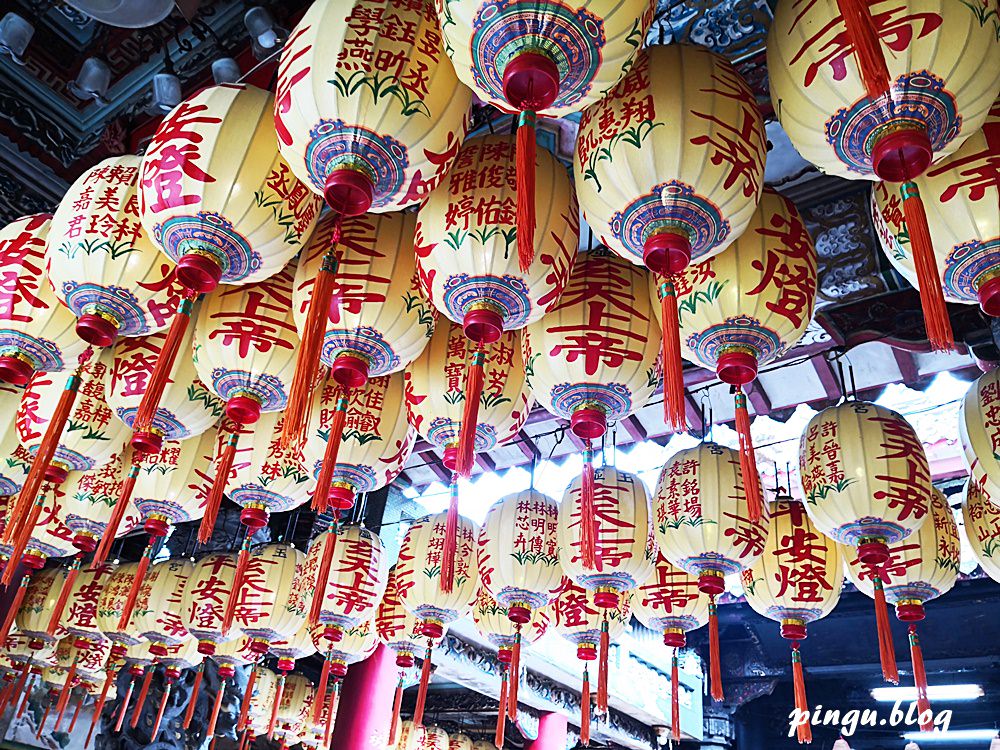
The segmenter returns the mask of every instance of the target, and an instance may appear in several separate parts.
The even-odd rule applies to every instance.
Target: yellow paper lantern
[[[208,554],[195,564],[185,587],[180,609],[181,621],[190,634],[198,639],[198,652],[210,657],[215,651],[217,646],[236,637],[239,631],[226,629],[224,622],[226,606],[233,591],[237,565],[235,555],[219,554]]]
[[[417,276],[413,247],[417,217],[411,213],[364,214],[345,220],[340,227],[337,270],[321,353],[321,362],[331,368],[333,380],[344,386],[360,388],[368,378],[385,375],[401,370],[423,351],[434,329],[436,311],[423,294]],[[304,330],[313,290],[325,255],[330,246],[336,220],[332,214],[320,222],[300,261],[295,277],[294,306],[295,321],[300,332]]]
[[[398,588],[397,569],[394,565],[389,571],[385,593],[377,608],[374,622],[377,636],[381,642],[394,652],[396,665],[402,669],[408,669],[415,664],[415,655],[424,653],[426,637],[423,633],[423,621],[403,605]]]
[[[110,656],[114,659],[122,658],[128,647],[140,644],[145,640],[144,636],[138,633],[132,616],[123,626],[121,622],[128,596],[138,569],[138,563],[125,563],[116,567],[104,585],[97,603],[96,619],[98,627],[103,635],[112,641]]]
[[[646,490],[639,476],[606,465],[594,472],[592,513],[585,510],[582,478],[576,478],[567,488],[559,505],[558,519],[559,558],[565,574],[578,585],[592,592],[595,605],[605,608],[616,608],[623,594],[644,582],[653,574],[657,551],[650,524],[650,501]],[[592,540],[594,550],[592,564],[587,562],[585,547],[588,533]]]
[[[78,394],[53,458],[49,463],[45,475],[48,481],[58,484],[65,480],[68,471],[87,471],[110,462],[115,455],[121,452],[128,434],[128,427],[114,418],[104,396],[104,383],[111,366],[111,354],[107,351],[81,368]],[[38,373],[26,386],[15,417],[19,438],[23,446],[34,455],[41,444],[46,430],[56,411],[59,399],[73,375],[67,372]]]
[[[660,554],[656,562],[653,576],[643,584],[637,587],[632,598],[632,611],[644,626],[663,635],[664,642],[668,647],[683,648],[686,644],[686,634],[707,624],[710,604],[709,597],[698,588],[698,578],[675,566]]]
[[[979,482],[971,476],[966,485],[962,508],[965,534],[976,560],[985,573],[996,582],[1000,583],[1000,490],[988,480]]]
[[[448,744],[449,738],[447,733],[441,728],[437,726],[415,726],[412,733],[413,738],[408,740],[411,746],[414,750],[448,750]]]
[[[996,317],[1000,312],[1000,268],[995,258],[1000,237],[1000,219],[996,207],[1000,201],[1000,187],[991,165],[1000,157],[1000,102],[995,102],[981,130],[970,135],[954,153],[934,164],[915,181],[923,198],[937,266],[945,298],[951,302],[978,303],[987,314]],[[918,276],[898,185],[881,182],[873,186],[871,211],[874,226],[886,257],[911,285],[919,289]]]
[[[558,530],[559,505],[550,497],[533,489],[507,495],[494,503],[487,512],[478,540],[479,575],[483,588],[511,615],[513,622],[528,623],[534,611],[548,604],[561,582],[563,573],[559,558],[560,552]]]
[[[900,414],[872,403],[849,401],[838,406],[830,407],[816,414],[807,425],[800,442],[799,462],[806,509],[818,530],[842,544],[858,548],[860,559],[869,564],[879,564],[887,559],[889,546],[901,541],[919,528],[930,515],[931,476],[924,448],[914,430]]]
[[[48,276],[54,292],[77,318],[76,333],[87,342],[98,347],[110,347],[118,337],[142,336],[166,328],[176,311],[184,290],[173,278],[173,269],[149,238],[140,221],[138,192],[141,157],[127,154],[105,159],[83,173],[68,189],[53,216],[48,239]]]
[[[843,580],[843,558],[837,543],[826,537],[815,527],[799,501],[790,498],[776,500],[770,507],[771,524],[764,552],[741,576],[745,596],[750,607],[764,616],[780,623],[782,637],[791,641],[791,655],[796,712],[800,717],[809,713],[799,642],[807,637],[807,625],[829,614],[839,601]],[[796,722],[796,730],[799,743],[812,742],[812,734],[808,723]]]
[[[628,74],[606,97],[583,112],[574,161],[582,213],[601,241],[619,256],[653,270],[662,289],[660,312],[666,380],[665,415],[669,426],[679,429],[684,426],[683,382],[676,324],[678,275],[693,260],[701,260],[723,250],[747,228],[761,192],[766,145],[763,122],[749,86],[726,59],[698,46],[677,44],[651,47],[640,53]]]
[[[535,230],[534,260],[523,270],[516,252],[519,210],[516,191],[515,144],[510,136],[487,135],[472,139],[464,143],[448,175],[421,206],[417,216],[415,248],[421,286],[438,311],[462,326],[469,339],[486,347],[499,339],[502,331],[518,330],[540,318],[555,305],[566,283],[579,240],[579,217],[572,182],[564,167],[544,148],[536,156]]]
[[[272,640],[269,645],[270,653],[278,659],[276,668],[283,673],[289,672],[294,668],[296,660],[312,655],[317,651],[313,645],[307,619],[303,617],[303,622],[295,634],[290,637],[283,639]],[[289,600],[295,606],[306,604],[300,588],[295,586]]]
[[[256,655],[266,654],[272,642],[294,637],[305,621],[306,611],[301,601],[293,604],[292,591],[296,584],[296,574],[305,561],[305,555],[289,544],[268,544],[251,551],[241,587],[232,594],[236,597],[233,623],[251,640],[248,648]]]
[[[716,597],[725,591],[724,577],[745,570],[762,555],[769,530],[769,522],[766,510],[757,518],[753,517],[745,490],[740,457],[738,451],[711,443],[703,443],[693,448],[679,451],[670,458],[661,470],[656,489],[654,516],[654,533],[661,554],[669,561],[698,579],[698,589],[709,596],[710,673],[711,691],[714,700],[723,700]]]
[[[474,750],[473,740],[467,735],[460,733],[449,735],[447,750]]]
[[[69,635],[60,623],[50,636],[48,630],[52,613],[61,590],[64,578],[62,569],[50,568],[31,575],[30,582],[26,584],[26,593],[15,615],[15,621],[19,632],[45,644],[51,644]]]
[[[171,648],[178,646],[192,639],[183,619],[184,609],[184,595],[190,584],[195,570],[195,564],[185,559],[160,561],[150,566],[142,582],[136,606],[132,615],[132,626],[135,634],[149,641],[148,652],[159,658],[165,656]]]
[[[243,284],[262,281],[280,271],[308,240],[319,214],[319,203],[293,174],[280,154],[270,115],[274,103],[270,93],[252,86],[230,84],[207,87],[178,105],[163,120],[142,160],[140,200],[143,224],[152,239],[177,266],[177,278],[188,290],[209,292],[219,284]]]
[[[349,525],[343,528],[323,532],[314,539],[299,574],[297,587],[309,592],[306,596],[310,602],[309,622],[320,627],[326,638],[338,644],[345,632],[373,618],[387,586],[389,570],[389,562],[384,545],[378,535],[359,526]]]
[[[145,453],[157,453],[163,448],[163,441],[185,440],[202,434],[214,426],[223,412],[223,405],[215,395],[200,381],[190,354],[193,344],[194,328],[188,328],[179,347],[184,354],[174,368],[160,398],[151,424],[132,437],[132,446]],[[160,331],[146,336],[123,339],[116,344],[110,374],[106,384],[107,403],[119,419],[134,428],[139,407],[149,388],[154,370],[163,350],[167,334]]]
[[[281,151],[298,177],[324,196],[332,210],[346,216],[396,210],[420,201],[449,168],[466,131],[471,92],[459,84],[442,48],[441,37],[431,0],[386,5],[375,0],[356,0],[348,10],[335,0],[325,0],[312,5],[287,41],[280,60],[274,116]]]
[[[111,538],[122,536],[138,526],[141,520],[141,513],[129,500],[121,497],[123,480],[127,471],[123,466],[120,455],[116,455],[111,462],[86,472],[70,472],[67,479],[58,489],[61,520],[73,534],[72,547],[84,553],[94,552],[105,535]],[[124,514],[114,529],[109,527],[118,502],[125,502]]]
[[[605,252],[591,251],[577,256],[565,291],[559,301],[544,318],[524,329],[522,341],[528,383],[538,401],[552,414],[570,420],[574,433],[584,440],[592,440],[604,434],[608,423],[621,420],[643,407],[661,381],[658,363],[659,346],[651,332],[653,315],[646,289],[645,272]]]
[[[34,214],[16,220],[0,229],[0,268],[5,276],[2,288],[4,304],[0,308],[0,381],[16,385],[25,385],[35,372],[58,372],[76,365],[77,358],[87,346],[75,333],[76,318],[61,304],[45,277],[46,251],[51,216],[47,214]]]
[[[253,428],[242,428],[238,434],[239,441],[235,454],[232,471],[226,484],[226,494],[243,509],[240,520],[254,530],[267,524],[270,513],[287,511],[307,501],[316,486],[306,467],[303,451],[298,446],[281,447],[281,428],[285,416],[280,411],[262,415]]]
[[[1000,484],[1000,370],[994,369],[982,374],[971,386],[965,394],[959,414],[959,436],[967,463],[974,476],[984,477],[994,485]]]
[[[325,502],[334,509],[345,510],[353,507],[357,494],[375,491],[391,483],[402,471],[411,453],[416,434],[409,424],[404,403],[404,380],[401,372],[386,376],[370,378],[363,387],[349,389],[346,395],[335,383],[328,381],[319,384],[313,394],[309,433],[302,449],[304,466],[318,481],[313,506],[320,511],[325,505],[316,499],[325,492]],[[331,446],[331,434],[340,429],[339,445]]]
[[[444,452],[445,466],[454,469],[457,465],[459,436],[465,407],[464,374],[471,347],[461,327],[448,320],[440,320],[430,343],[422,355],[406,369],[405,382],[406,403],[410,421],[425,440]],[[484,383],[477,416],[474,449],[476,453],[489,451],[515,437],[525,423],[533,401],[525,379],[517,332],[504,332],[498,341],[490,347],[484,359]]]
[[[105,587],[114,574],[114,566],[106,565],[98,565],[81,570],[69,592],[67,603],[61,619],[61,625],[68,633],[76,638],[75,642],[81,649],[89,649],[107,640],[101,631],[98,620],[98,605]],[[110,642],[107,650],[110,651]]]

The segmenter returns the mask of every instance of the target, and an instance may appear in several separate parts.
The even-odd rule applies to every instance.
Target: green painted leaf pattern
[[[435,319],[432,311],[421,296],[413,293],[407,293],[403,298],[405,308],[408,313],[416,311],[419,324],[425,326],[428,338],[433,334]]]
[[[858,480],[851,478],[845,478],[832,483],[817,485],[808,492],[806,498],[807,502],[815,505],[818,500],[825,500],[828,495],[832,492],[842,492]]]
[[[391,75],[383,75],[379,72],[367,73],[362,70],[358,70],[345,77],[339,70],[334,73],[334,78],[328,81],[345,98],[351,96],[361,88],[367,88],[376,102],[388,96],[397,99],[400,105],[402,115],[409,116],[416,114],[422,114],[430,118],[430,112],[425,102],[420,99],[414,99],[411,93],[406,87],[402,86],[396,77]]]
[[[364,445],[370,442],[379,441],[382,439],[378,434],[367,432],[362,432],[354,428],[346,430],[342,433],[342,440],[347,441],[354,440],[361,445]]]
[[[194,403],[200,403],[216,417],[221,416],[224,410],[222,405],[219,400],[212,395],[208,390],[199,384],[193,383],[187,387],[186,393],[188,400]]]
[[[110,440],[104,433],[94,429],[89,423],[77,420],[67,420],[67,432],[83,432],[82,438],[90,440]]]
[[[283,228],[285,233],[284,240],[291,245],[299,244],[301,236],[296,227],[297,220],[294,214],[285,210],[285,202],[281,199],[276,197],[269,201],[263,190],[254,191],[256,206],[263,208],[270,208],[277,224]]]
[[[598,193],[603,189],[597,177],[596,165],[604,161],[610,161],[612,157],[612,151],[618,143],[623,141],[637,149],[641,147],[642,142],[646,139],[652,130],[664,123],[654,123],[650,118],[639,122],[635,125],[624,130],[613,137],[603,146],[594,150],[589,157],[587,164],[583,171],[585,180],[593,180],[595,188]]]
[[[966,0],[960,0],[973,14],[976,18],[981,26],[986,26],[987,22],[991,21],[998,41],[1000,41],[1000,15],[996,8],[989,8],[988,3],[982,2],[969,2]]]
[[[559,564],[558,556],[554,555],[548,555],[542,552],[515,552],[510,554],[520,565],[529,564],[543,564],[549,567],[555,566]]]
[[[689,526],[693,528],[697,528],[706,525],[717,525],[716,521],[702,517],[694,518],[688,518],[684,518],[661,522],[658,527],[661,533],[671,529],[677,529],[685,526]]]
[[[118,259],[138,250],[128,241],[114,242],[109,239],[99,240],[95,239],[72,243],[63,243],[56,250],[70,259],[74,258],[80,249],[88,256],[101,252],[107,253],[111,259]]]
[[[702,304],[713,304],[720,296],[724,288],[729,283],[729,279],[721,281],[717,280],[711,281],[703,290],[699,290],[680,299],[678,303],[678,323],[683,323],[685,314],[694,315]]]

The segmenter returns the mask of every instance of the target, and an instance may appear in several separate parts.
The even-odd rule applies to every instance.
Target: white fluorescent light
[[[952,685],[934,685],[928,687],[928,698],[932,701],[965,701],[976,700],[984,695],[984,689],[979,684],[956,684]],[[907,702],[913,702],[917,700],[917,692],[915,687],[877,687],[870,691],[873,699],[880,702],[894,703],[898,701]]]
[[[997,729],[971,729],[969,730],[950,730],[945,732],[937,731],[927,732],[917,731],[909,732],[903,735],[904,739],[922,743],[952,743],[976,741],[989,741],[997,735]]]

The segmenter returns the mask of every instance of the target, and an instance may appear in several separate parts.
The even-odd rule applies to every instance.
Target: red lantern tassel
[[[77,666],[75,661],[68,670],[65,683],[60,691],[56,708],[57,712],[57,717],[54,730],[58,730],[60,724],[67,705],[71,696],[74,685],[73,685],[77,672]]]
[[[724,693],[722,684],[719,629],[717,604],[714,595],[710,595],[709,612],[710,671],[711,695],[714,701],[724,701]]]
[[[955,344],[942,286],[927,222],[927,218],[917,184],[910,181],[901,184],[900,191],[903,203],[903,211],[916,272],[922,310],[929,342],[935,351],[954,351]]]
[[[343,433],[345,426],[349,400],[349,392],[344,388],[338,388],[335,400],[335,408],[331,424],[312,502],[312,508],[318,513],[325,513],[328,509],[330,489],[338,458]]]
[[[147,431],[152,427],[165,387],[170,382],[170,375],[190,323],[194,302],[198,293],[189,290],[181,301],[171,323],[170,327],[162,345],[151,375],[133,420],[133,434]]]
[[[35,735],[36,739],[40,739],[40,736],[43,730],[46,723],[52,707],[51,696],[47,704]]]
[[[313,390],[317,383],[322,349],[330,307],[335,287],[338,262],[336,250],[341,234],[341,216],[335,215],[330,244],[325,254],[310,295],[309,308],[304,326],[301,330],[299,350],[282,427],[281,444],[286,447],[301,443],[308,428],[309,408]]]
[[[599,646],[598,669],[597,710],[599,714],[606,714],[608,709],[609,649],[610,644],[607,618],[606,613],[601,626]]]
[[[495,747],[499,749],[503,747],[505,739],[505,734],[506,720],[509,710],[509,678],[507,669],[502,669],[501,684],[494,742]]]
[[[12,684],[10,691],[6,695],[3,707],[0,711],[1,714],[8,704],[13,707],[17,707],[31,669],[31,661],[24,664],[20,675],[16,682]]]
[[[29,675],[29,679],[24,691],[23,698],[16,714],[16,718],[20,718],[24,713],[29,702],[32,689],[33,689],[34,675]]]
[[[198,667],[196,672],[183,722],[183,728],[188,729],[192,720],[200,690],[203,676],[204,666],[204,661]]]
[[[248,530],[238,555],[236,568],[230,594],[224,614],[222,625],[222,633],[228,633],[232,626],[238,604],[239,604],[249,562],[251,539],[251,534]]]
[[[423,727],[423,717],[426,701],[427,693],[431,671],[432,659],[432,645],[429,643],[426,650],[421,669],[421,675],[415,708],[412,720],[415,726]]]
[[[142,585],[150,564],[156,537],[150,537],[143,554],[140,559],[126,600],[117,626],[120,631],[128,631],[131,619]]]
[[[165,685],[163,693],[159,705],[157,713],[150,736],[151,742],[155,742],[164,715],[165,709],[171,693],[172,683],[169,679]]]
[[[233,424],[224,448],[216,463],[216,472],[206,505],[205,512],[199,528],[198,539],[200,543],[207,543],[211,538],[226,487],[234,462],[239,439],[240,426]]]
[[[512,650],[512,656],[509,668],[509,679],[507,709],[507,715],[512,721],[516,721],[517,717],[518,693],[519,688],[520,666],[520,658],[522,641],[521,630],[521,624],[517,623],[514,644]]]
[[[25,574],[21,580],[17,590],[4,619],[2,627],[0,627],[0,643],[5,643],[14,624],[15,616],[19,610],[22,604],[31,578],[30,574]],[[7,568],[9,569],[17,567],[12,557],[8,562]]]
[[[54,636],[58,628],[59,623],[62,614],[68,601],[69,596],[80,570],[82,553],[80,553],[74,557],[70,567],[67,571],[58,597],[49,620],[46,631],[49,636]]]
[[[534,111],[519,112],[515,146],[516,186],[517,196],[517,215],[516,230],[519,266],[522,272],[526,272],[534,260],[534,235],[536,222],[535,207],[536,129],[537,116]]]
[[[113,730],[120,733],[129,704],[134,689],[135,681],[134,675],[130,680]]]
[[[333,556],[335,551],[338,537],[337,526],[333,521],[323,542],[324,547],[316,577],[308,621],[311,626],[315,626],[319,621],[326,595],[326,588]]]
[[[320,724],[326,696],[326,692],[332,664],[329,653],[326,655],[322,669],[319,684],[316,691],[316,699],[314,700],[312,720],[315,725]]]
[[[589,746],[590,742],[591,697],[589,670],[585,665],[583,673],[583,679],[581,695],[580,741],[585,746]]]
[[[20,560],[42,508],[38,495],[43,483],[46,471],[57,449],[62,433],[72,411],[82,381],[80,373],[93,354],[93,348],[89,347],[79,356],[76,371],[67,381],[51,417],[21,490],[12,502],[4,532],[3,542],[13,543],[9,556],[10,561]],[[16,565],[7,564],[1,582],[7,586],[12,579]]]
[[[796,640],[792,645],[792,663],[795,706],[799,717],[808,716],[809,706],[806,695],[804,675],[799,645]],[[811,727],[808,721],[799,721],[797,728],[797,736],[799,744],[812,743]]]
[[[472,353],[470,362],[467,368],[464,389],[465,398],[458,440],[456,464],[455,470],[459,475],[468,478],[471,474],[475,451],[475,442],[478,426],[478,418],[484,385],[486,353],[483,342],[479,342]]]
[[[933,717],[928,695],[928,685],[925,667],[920,643],[915,624],[909,624],[909,640],[914,681],[917,692],[917,706],[919,714],[918,718],[921,731],[928,732],[933,730]]]
[[[660,284],[662,344],[661,354],[663,374],[664,404],[664,422],[674,432],[684,431],[687,427],[685,410],[684,385],[680,341],[679,321],[676,290],[672,277],[666,277]]]
[[[222,702],[225,694],[226,683],[224,679],[220,684],[219,688],[215,697],[206,736],[210,736],[214,738],[217,722]]]
[[[879,575],[874,575],[874,584],[876,621],[881,665],[884,680],[893,684],[898,684],[899,678],[886,601],[882,579]]]
[[[759,478],[750,428],[750,418],[747,408],[746,397],[741,386],[737,386],[735,397],[735,425],[739,440],[739,449],[741,470],[748,507],[750,520],[755,523],[759,521],[763,513],[763,503],[761,494]]]
[[[441,556],[440,590],[447,593],[452,592],[454,585],[454,579],[456,560],[458,552],[458,528],[459,522],[457,473],[453,473],[449,491],[449,505],[446,517],[445,534]]]
[[[272,705],[270,717],[268,725],[267,734],[269,740],[273,739],[273,734],[277,721],[278,713],[283,694],[286,677],[286,673],[283,671],[279,677]],[[319,694],[317,693],[314,700],[319,703]],[[402,677],[400,681],[402,684]]]
[[[581,529],[580,534],[581,556],[583,567],[591,571],[597,567],[596,540],[595,525],[597,521],[595,510],[595,475],[593,463],[593,448],[589,438],[584,444],[581,495],[580,523]]]
[[[130,468],[121,488],[118,498],[115,502],[111,517],[105,529],[100,542],[94,554],[93,565],[100,565],[104,563],[113,543],[132,496],[139,472],[138,458],[132,458],[130,462]]]
[[[837,0],[837,4],[844,21],[848,38],[853,47],[860,74],[868,96],[873,100],[882,97],[889,91],[890,81],[889,74],[879,40],[879,36],[870,13],[868,0]]]
[[[156,668],[155,664],[146,667],[143,681],[136,705],[132,713],[132,717],[130,721],[130,727],[134,729],[137,725],[145,703],[150,687],[152,678]]]
[[[680,689],[679,674],[678,651],[674,648],[671,663],[671,721],[672,737],[675,742],[679,742],[681,738],[679,696]]]
[[[250,673],[244,694],[236,727],[238,732],[246,727],[249,710],[257,675],[257,666],[255,665]]]
[[[82,707],[85,701],[85,697],[81,697],[78,701],[75,708],[70,724],[67,730],[68,734],[72,735]]]
[[[94,710],[85,743],[85,748],[89,746],[95,729],[100,720],[101,714],[104,706],[111,686],[114,682],[117,675],[117,671],[113,670],[108,672],[100,694],[95,704]]]
[[[404,689],[404,681],[405,675],[401,672],[394,696],[393,707],[390,728],[387,742],[388,746],[394,746],[396,742],[397,731],[401,718],[401,705]]]

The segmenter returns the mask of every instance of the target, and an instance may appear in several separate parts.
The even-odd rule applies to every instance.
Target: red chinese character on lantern
[[[816,293],[816,274],[810,259],[813,252],[810,238],[801,220],[793,215],[790,217],[775,213],[770,220],[770,228],[756,229],[759,235],[776,238],[780,249],[768,248],[765,260],[756,259],[751,262],[751,266],[761,273],[761,279],[755,287],[746,293],[751,296],[759,294],[772,285],[779,290],[778,299],[764,303],[767,309],[785,318],[798,328],[802,324],[804,311],[808,308]]]
[[[183,192],[183,182],[185,178],[204,183],[213,183],[216,179],[198,166],[197,161],[201,158],[200,147],[206,136],[195,125],[216,125],[222,122],[222,118],[203,115],[208,109],[207,105],[194,105],[186,101],[181,103],[161,125],[144,159],[142,186],[153,190],[156,197],[151,204],[147,203],[148,210],[159,212],[175,207],[197,203],[200,197],[196,194]]]

